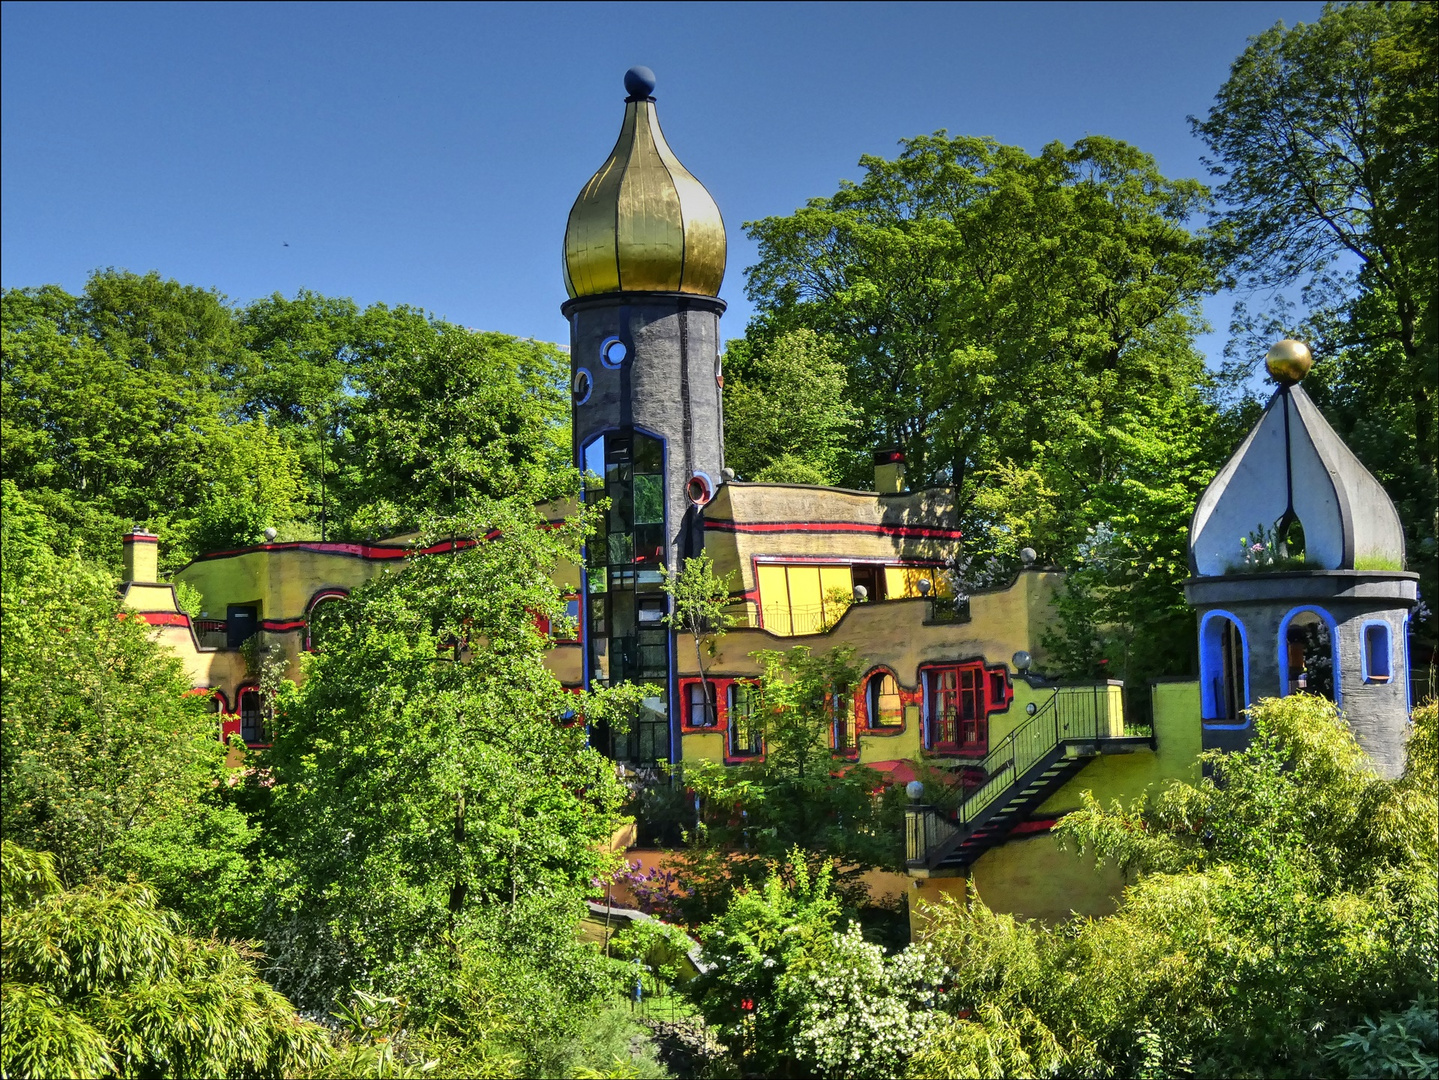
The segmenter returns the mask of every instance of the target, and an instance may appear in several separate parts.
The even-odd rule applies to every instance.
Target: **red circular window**
[[[704,505],[709,501],[712,495],[712,488],[709,479],[703,474],[695,474],[688,482],[686,491],[690,501],[697,505]]]

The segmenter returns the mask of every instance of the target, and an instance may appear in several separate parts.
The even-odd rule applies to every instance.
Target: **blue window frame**
[[[1243,728],[1248,726],[1248,719],[1243,715],[1250,702],[1249,681],[1249,648],[1245,629],[1241,621],[1229,611],[1215,610],[1205,614],[1201,623],[1200,638],[1200,656],[1202,719],[1206,727]]]
[[[1362,628],[1361,675],[1364,683],[1386,683],[1391,680],[1393,672],[1392,657],[1393,653],[1391,628],[1386,621],[1366,621]]]
[[[1281,620],[1277,642],[1280,679],[1280,695],[1286,696],[1298,689],[1328,697],[1341,706],[1343,693],[1338,642],[1338,626],[1333,616],[1322,608],[1310,605],[1292,609]],[[1304,615],[1313,615],[1313,620],[1299,620]],[[1301,672],[1305,675],[1303,687],[1299,686]]]

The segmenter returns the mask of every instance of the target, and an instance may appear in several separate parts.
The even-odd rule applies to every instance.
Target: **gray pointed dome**
[[[1241,559],[1241,538],[1252,535],[1257,524],[1272,530],[1291,504],[1304,530],[1306,566],[1316,570],[1404,570],[1404,538],[1399,516],[1386,492],[1335,432],[1298,384],[1275,391],[1258,423],[1205,490],[1191,521],[1189,559],[1191,572],[1202,577],[1226,575]]]

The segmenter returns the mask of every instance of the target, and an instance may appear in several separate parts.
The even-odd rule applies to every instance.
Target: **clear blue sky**
[[[748,4],[42,4],[3,4],[0,123],[0,278],[5,288],[54,282],[78,292],[91,269],[114,266],[216,288],[235,301],[306,288],[359,301],[415,304],[472,327],[565,341],[559,251],[570,202],[611,148],[622,115],[622,72],[637,62],[654,68],[661,121],[674,152],[714,194],[729,227],[726,336],[738,336],[750,314],[742,272],[756,257],[740,223],[790,210],[856,176],[860,154],[894,155],[898,138],[944,128],[1036,149],[1092,133],[1123,138],[1152,153],[1169,176],[1204,176],[1185,116],[1204,113],[1247,38],[1275,23],[1317,19],[1320,3]],[[1202,342],[1217,359],[1229,308],[1223,298],[1208,308],[1219,332]]]

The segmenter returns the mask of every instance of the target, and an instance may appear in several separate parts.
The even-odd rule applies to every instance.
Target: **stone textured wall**
[[[592,389],[588,400],[573,407],[574,443],[577,453],[599,433],[633,426],[665,439],[668,561],[673,566],[676,555],[699,550],[700,539],[680,535],[695,522],[685,487],[694,473],[706,473],[713,489],[720,485],[723,459],[718,325],[722,304],[698,299],[637,294],[575,301],[565,306],[571,323],[571,378],[582,368],[591,376]],[[600,348],[609,337],[617,337],[627,350],[627,359],[616,369],[603,364]]]
[[[1414,602],[1416,574],[1341,571],[1330,573],[1308,573],[1239,575],[1191,581],[1187,590],[1202,623],[1205,614],[1215,610],[1231,613],[1245,627],[1250,701],[1287,695],[1288,687],[1281,670],[1285,645],[1280,636],[1287,617],[1299,611],[1326,612],[1336,623],[1337,660],[1335,674],[1337,701],[1362,748],[1382,775],[1397,776],[1402,770],[1409,723],[1408,677],[1405,632],[1407,614]],[[1370,621],[1384,622],[1390,629],[1391,672],[1386,682],[1364,680],[1361,660],[1363,626]],[[1247,725],[1240,728],[1205,725],[1204,748],[1231,750],[1247,747],[1251,733]]]

